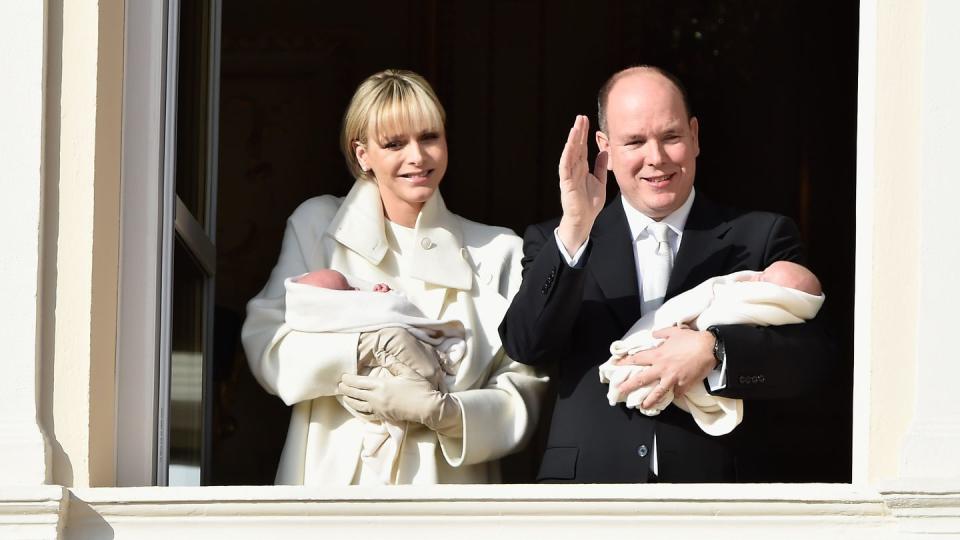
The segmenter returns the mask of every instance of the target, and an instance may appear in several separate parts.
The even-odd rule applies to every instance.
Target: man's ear
[[[606,134],[602,131],[598,130],[595,135],[596,144],[601,152],[607,152],[607,170],[612,172],[612,161],[609,156],[610,156],[609,149],[609,140]]]
[[[694,157],[698,156],[700,151],[699,146],[699,125],[697,117],[691,117],[689,124],[691,134],[693,143],[694,151]]]

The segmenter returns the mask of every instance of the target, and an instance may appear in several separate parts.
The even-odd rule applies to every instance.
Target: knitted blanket
[[[674,395],[671,389],[652,409],[643,409],[640,405],[657,384],[655,382],[624,395],[616,388],[634,373],[645,370],[646,366],[629,365],[619,366],[614,362],[625,356],[657,347],[664,341],[653,337],[653,331],[684,323],[695,329],[705,329],[713,325],[736,324],[749,324],[763,326],[801,323],[814,317],[825,299],[823,294],[817,296],[767,282],[742,281],[759,272],[742,271],[709,279],[697,286],[668,300],[656,311],[646,314],[633,325],[621,339],[612,343],[610,348],[611,358],[599,367],[600,381],[609,385],[607,396],[611,406],[621,402],[649,416],[657,415],[671,403],[690,413],[698,425],[705,433],[716,436],[729,433],[743,420],[743,400],[711,396],[703,385],[695,385],[683,395]]]

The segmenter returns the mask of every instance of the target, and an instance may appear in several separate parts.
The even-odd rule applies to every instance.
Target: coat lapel
[[[619,198],[607,206],[601,213],[591,235],[590,269],[596,281],[624,329],[629,328],[640,316],[640,304],[634,255],[633,242],[622,204]]]
[[[473,285],[473,269],[464,255],[462,230],[455,216],[447,211],[438,190],[425,204],[415,226],[416,238],[409,254],[410,276],[422,282],[421,290],[403,291],[429,318],[438,318],[446,302],[448,289],[470,290]],[[376,184],[366,180],[358,180],[346,197],[327,230],[328,234],[347,250],[360,256],[372,267],[379,267],[388,249],[382,203]],[[332,265],[349,260],[348,254],[334,250]]]
[[[726,273],[729,245],[724,238],[731,225],[724,220],[717,206],[698,193],[695,198],[683,232],[680,248],[674,263],[669,282],[666,297],[668,299],[698,284],[707,278]]]

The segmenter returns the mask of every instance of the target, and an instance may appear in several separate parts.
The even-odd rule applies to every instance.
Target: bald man
[[[524,240],[524,280],[499,330],[508,354],[524,364],[554,367],[557,397],[537,481],[579,483],[783,481],[795,463],[790,444],[772,436],[792,421],[780,404],[812,394],[835,360],[834,348],[817,323],[758,328],[746,325],[727,325],[704,329],[670,328],[655,334],[666,341],[658,348],[628,356],[629,363],[648,366],[641,379],[627,381],[624,392],[656,382],[642,406],[651,407],[670,389],[678,394],[695,385],[704,385],[711,394],[744,400],[744,422],[730,435],[710,436],[698,428],[691,416],[672,406],[653,418],[629,408],[608,406],[606,386],[598,381],[597,367],[609,357],[609,344],[620,337],[642,314],[710,277],[742,270],[760,270],[779,260],[804,263],[798,230],[790,218],[766,212],[740,212],[715,204],[694,190],[700,126],[677,79],[659,68],[643,65],[615,73],[599,91],[599,130],[592,134],[600,151],[592,172],[587,164],[587,145],[591,135],[587,117],[576,117],[559,163],[562,218],[527,228]],[[621,194],[605,207],[607,171],[613,172]]]

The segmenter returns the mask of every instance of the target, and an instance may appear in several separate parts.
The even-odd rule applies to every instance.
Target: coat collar
[[[411,256],[411,276],[429,285],[466,290],[471,290],[473,282],[473,270],[464,254],[463,235],[459,219],[446,208],[439,191],[435,191],[422,209],[415,226],[415,244]],[[385,232],[385,219],[379,191],[375,183],[368,180],[357,180],[328,227],[327,233],[338,242],[376,266],[383,260],[388,248]]]

